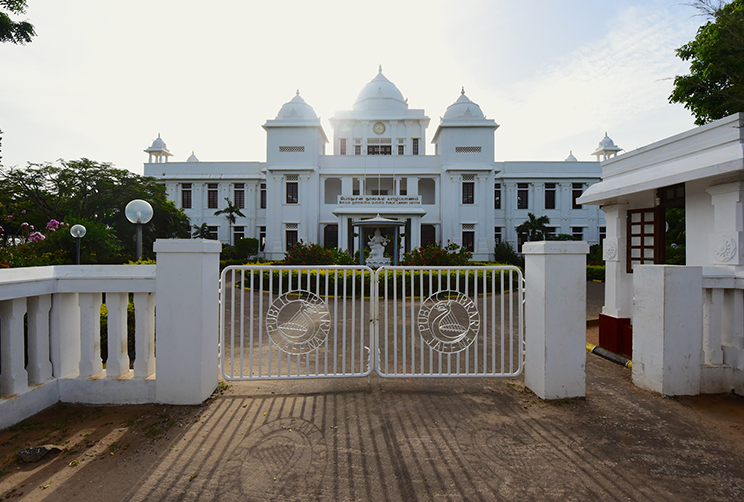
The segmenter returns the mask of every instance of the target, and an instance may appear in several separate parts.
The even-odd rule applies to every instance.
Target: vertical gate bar
[[[351,374],[355,373],[354,372],[355,366],[355,359],[356,319],[356,270],[352,268],[352,301],[351,308],[352,306],[351,333],[351,359],[350,364]]]
[[[398,354],[397,337],[397,272],[394,270],[392,270],[393,294],[392,311],[393,309],[393,348],[394,358],[393,356],[394,367],[393,371],[398,375],[398,365],[397,358]]]
[[[344,291],[343,299],[344,297],[343,306],[343,318],[342,341],[342,368],[341,373],[345,375],[346,369],[346,343],[347,321],[347,298],[348,300],[347,291],[347,271],[345,268],[344,273],[344,282],[343,293]]]
[[[414,316],[415,304],[415,289],[414,272],[415,271],[411,270],[411,277],[410,292],[411,296],[410,305],[410,320],[411,324],[410,328],[411,338],[411,374],[415,374],[416,363],[415,360],[415,320]]]
[[[509,303],[509,314],[510,328],[509,332],[510,348],[509,355],[510,353],[510,373],[513,373],[513,339],[514,335],[513,324],[513,292],[511,292],[511,288],[513,284],[513,280],[512,269],[509,272],[509,282],[510,286]]]
[[[269,377],[271,376],[272,362],[272,345],[271,337],[267,335],[268,348],[268,352],[267,356],[268,360],[267,375]],[[270,308],[273,301],[273,282],[274,277],[273,271],[269,271],[269,295],[267,299],[267,306]],[[281,284],[282,269],[278,268],[277,270],[279,275],[279,281]]]
[[[488,314],[487,312],[488,308],[487,301],[488,296],[487,289],[487,282],[488,270],[484,269],[483,274],[482,293],[483,297],[482,306],[483,304],[484,319],[480,327],[480,330],[483,334],[483,357],[482,362],[484,375],[488,373],[487,366],[487,335],[486,330]],[[493,269],[489,271],[493,274]]]
[[[401,343],[403,351],[402,356],[402,363],[403,375],[407,374],[408,361],[407,346],[407,331],[406,312],[407,308],[406,301],[406,288],[405,273],[401,271],[397,271],[395,272],[401,275],[401,339]]]
[[[230,303],[231,307],[230,318],[230,353],[230,376],[235,377],[234,366],[234,346],[236,313],[235,304],[235,276],[234,269],[230,270],[232,277],[232,290],[230,296]],[[225,285],[225,290],[227,289],[227,285]],[[227,273],[226,278],[227,280]]]
[[[241,268],[240,273],[241,273],[240,288],[240,352],[241,356],[240,363],[240,377],[244,377],[244,348],[245,326],[245,269]],[[235,269],[232,274],[235,275]]]
[[[249,308],[249,369],[249,375],[253,377],[253,348],[254,326],[254,271],[251,267],[250,274],[250,289],[249,299],[250,303]]]
[[[419,305],[419,312],[423,306],[424,298],[424,271],[419,269],[419,298],[420,296]],[[420,349],[421,374],[422,375],[424,374],[425,366],[424,359],[425,355],[424,348],[424,344],[419,332],[418,340]],[[416,329],[418,325],[418,321],[416,319]]]
[[[384,337],[385,341],[385,375],[389,374],[389,360],[388,358],[389,354],[388,350],[389,342],[388,324],[389,314],[388,305],[389,291],[388,270],[384,268],[385,282],[384,291],[385,317],[384,315],[385,321],[384,329],[385,335]],[[378,334],[381,330],[378,326]],[[378,335],[378,342],[380,337]]]
[[[260,272],[259,283],[259,293],[258,301],[259,299],[258,318],[258,337],[259,335],[258,344],[259,349],[258,352],[258,369],[259,377],[263,376],[262,356],[263,350],[263,309],[264,287],[264,273],[265,269],[262,268]]]
[[[369,323],[365,321],[364,309],[365,295],[365,287],[366,271],[360,269],[360,321],[359,358],[359,374],[364,374],[364,357],[365,325],[369,330]],[[370,275],[370,289],[372,286],[372,281],[373,279]],[[370,301],[372,296],[370,291]]]
[[[505,274],[505,270],[502,270],[501,277],[500,276],[501,288],[500,300],[501,312],[500,316],[501,322],[500,326],[501,346],[501,374],[503,374],[505,370],[504,358],[505,356],[505,320],[506,316],[505,307],[505,287],[504,282]]]
[[[433,375],[434,373],[433,350],[429,345],[428,349],[429,355],[429,373]],[[430,268],[428,271],[428,279],[429,286],[428,293],[430,296],[433,289],[433,272]],[[423,297],[422,300],[422,308],[424,304]],[[423,270],[422,273],[423,276]]]
[[[519,285],[517,289],[519,294],[518,303],[519,307],[518,316],[519,330],[518,328],[519,340],[519,345],[518,349],[519,357],[519,371],[523,370],[524,358],[524,283],[521,277],[518,274]]]
[[[333,285],[333,315],[334,319],[333,328],[333,373],[335,376],[338,372],[338,301],[338,269],[336,269],[336,274],[333,280],[334,284]]]
[[[460,293],[460,270],[456,270],[455,273],[456,274],[455,279],[455,289],[459,295]],[[456,361],[456,371],[458,375],[460,372],[460,367],[461,352],[455,353]],[[465,350],[465,356],[468,357],[469,355],[469,346]],[[448,274],[452,275],[452,270],[450,270]],[[450,351],[450,357],[452,354]],[[466,360],[466,366],[467,364],[467,358]],[[451,371],[448,373],[451,374]]]
[[[329,346],[328,344],[330,335],[326,334],[324,345],[324,375],[328,375],[328,356]],[[328,306],[329,282],[330,270],[327,268],[325,275],[325,302]],[[330,319],[335,325],[335,309],[333,315],[334,316],[330,316],[330,311],[329,314]]]

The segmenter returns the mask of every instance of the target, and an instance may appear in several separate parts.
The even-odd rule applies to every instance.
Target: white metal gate
[[[523,281],[521,271],[514,267],[383,267],[375,271],[363,266],[231,266],[223,271],[221,280],[220,335],[220,364],[222,376],[228,380],[286,379],[367,376],[374,370],[382,377],[451,377],[516,376],[522,371],[524,356]]]

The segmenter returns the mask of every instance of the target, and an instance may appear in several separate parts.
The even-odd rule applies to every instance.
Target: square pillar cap
[[[589,246],[587,242],[583,241],[537,241],[533,242],[527,242],[523,244],[522,249],[523,254],[588,254],[589,250]]]
[[[220,253],[222,248],[221,241],[201,239],[157,239],[153,247],[154,253]]]

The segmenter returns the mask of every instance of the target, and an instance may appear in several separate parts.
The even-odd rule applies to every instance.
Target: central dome
[[[407,103],[399,89],[383,75],[380,66],[377,76],[372,80],[361,90],[354,105],[354,110],[386,109],[395,110],[406,110],[408,107]]]

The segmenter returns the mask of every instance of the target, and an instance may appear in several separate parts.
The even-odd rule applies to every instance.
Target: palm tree
[[[200,227],[194,223],[192,237],[196,239],[211,239],[211,234],[207,223],[202,223]]]
[[[226,220],[229,222],[230,229],[230,233],[229,240],[232,246],[232,227],[236,222],[236,216],[245,217],[245,215],[241,212],[240,208],[232,203],[228,197],[224,197],[227,204],[225,208],[217,211],[215,211],[214,215],[225,215]]]
[[[528,238],[527,241],[534,241],[543,240],[546,238],[548,231],[547,225],[550,221],[549,217],[544,215],[538,218],[537,219],[533,213],[528,213],[528,220],[517,226],[516,230],[518,234],[527,234]]]

